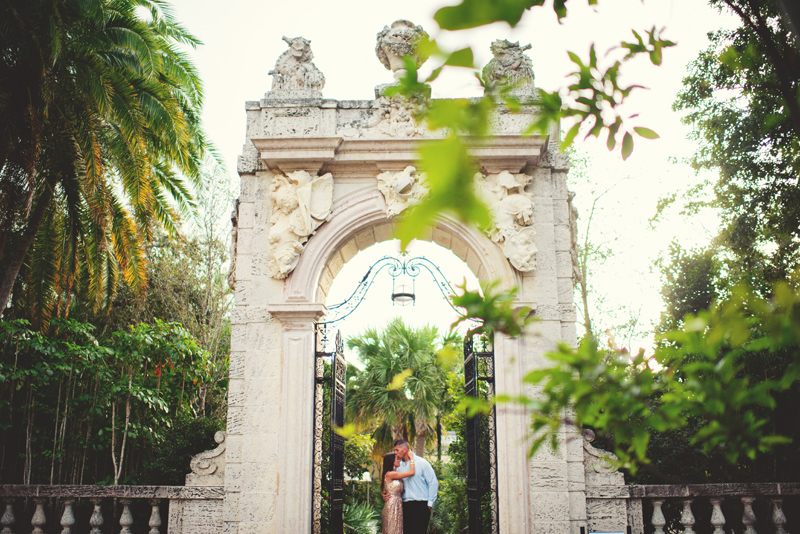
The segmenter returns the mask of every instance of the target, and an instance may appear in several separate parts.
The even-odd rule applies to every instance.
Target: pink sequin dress
[[[387,480],[385,482],[385,491],[389,494],[389,498],[383,509],[382,515],[383,525],[382,534],[403,534],[403,523],[402,496],[404,485],[402,480]]]

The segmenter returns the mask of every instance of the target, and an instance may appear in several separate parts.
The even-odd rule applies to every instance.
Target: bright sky
[[[624,66],[622,83],[644,85],[650,89],[633,95],[627,108],[629,114],[639,113],[638,122],[659,132],[661,140],[638,141],[630,160],[622,162],[617,153],[609,154],[602,142],[578,143],[578,148],[589,156],[590,168],[586,182],[571,184],[580,216],[579,223],[583,234],[594,196],[612,187],[600,202],[591,227],[591,240],[612,247],[614,256],[595,268],[596,300],[604,314],[594,320],[609,329],[635,315],[642,330],[648,330],[661,310],[660,278],[651,265],[675,237],[687,247],[705,243],[716,231],[713,217],[685,219],[676,213],[654,230],[647,225],[659,198],[676,191],[682,191],[700,180],[681,160],[692,155],[696,145],[685,138],[688,131],[671,108],[688,62],[707,46],[706,32],[732,24],[732,18],[719,15],[702,0],[603,0],[595,10],[580,2],[570,2],[570,16],[559,26],[549,7],[529,12],[514,31],[504,24],[463,32],[437,34],[432,16],[443,3],[424,0],[381,2],[363,0],[270,2],[238,0],[222,4],[211,0],[172,0],[178,20],[206,44],[192,54],[205,84],[204,125],[233,178],[245,138],[245,101],[261,99],[272,84],[267,73],[287,46],[281,36],[310,38],[316,65],[326,76],[325,99],[356,100],[374,98],[374,86],[393,79],[374,55],[375,35],[385,26],[402,17],[422,26],[442,44],[454,49],[471,44],[481,66],[490,60],[489,46],[492,40],[506,38],[533,46],[529,52],[536,75],[536,85],[550,91],[566,85],[565,76],[572,70],[566,51],[571,50],[586,59],[592,41],[601,56],[610,48],[631,39],[631,28],[642,34],[653,26],[665,27],[663,37],[678,42],[678,46],[664,51],[664,64],[657,68],[642,60]],[[335,290],[345,298],[355,287],[346,275],[357,281],[373,261],[392,251],[393,244],[385,244],[382,250],[367,250],[349,263],[337,279]],[[469,72],[443,76],[433,84],[433,97],[479,96],[480,89]],[[384,290],[372,289],[377,295],[365,302],[370,320],[380,322],[397,314]],[[458,283],[465,275],[455,267],[434,248],[424,252],[431,260],[440,261],[446,276]],[[420,300],[406,312],[410,322],[429,315],[424,310],[437,308]],[[630,339],[617,339],[622,345],[649,346],[646,335],[636,335]],[[453,320],[443,312],[432,311],[429,319],[444,328]],[[426,298],[439,299],[438,289],[425,292]]]

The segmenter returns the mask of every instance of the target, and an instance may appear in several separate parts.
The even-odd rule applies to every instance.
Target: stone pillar
[[[277,518],[277,532],[308,532],[311,527],[312,497],[314,382],[315,322],[323,315],[325,308],[320,304],[288,304],[269,308],[283,325],[281,390],[278,419],[279,438],[277,456],[276,486],[278,490],[277,506],[282,512]]]

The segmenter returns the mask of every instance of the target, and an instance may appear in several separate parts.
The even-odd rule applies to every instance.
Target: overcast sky
[[[653,26],[664,27],[664,38],[679,42],[677,47],[664,51],[664,64],[657,68],[642,59],[624,66],[622,83],[645,85],[649,90],[634,93],[626,110],[640,115],[636,120],[660,133],[661,140],[637,142],[633,156],[625,163],[597,141],[576,144],[590,158],[589,176],[572,185],[584,229],[594,195],[611,188],[599,203],[591,231],[591,240],[611,246],[616,254],[595,270],[596,298],[608,312],[597,320],[608,328],[634,314],[646,330],[658,317],[661,307],[659,277],[651,265],[675,237],[688,246],[704,244],[715,231],[714,217],[685,219],[675,214],[654,230],[647,227],[659,197],[682,190],[700,181],[681,160],[691,155],[696,145],[685,138],[688,132],[671,108],[687,65],[707,44],[706,32],[732,24],[731,17],[718,15],[701,0],[604,0],[595,10],[578,1],[569,2],[570,16],[560,25],[548,7],[528,13],[516,30],[500,23],[478,30],[439,34],[431,16],[445,3],[411,0],[388,2],[359,0],[329,1],[297,0],[290,2],[231,0],[223,5],[213,0],[173,0],[176,17],[205,44],[192,54],[205,85],[204,123],[209,135],[224,160],[232,180],[237,180],[236,161],[245,140],[245,101],[262,99],[272,82],[267,73],[287,46],[281,36],[310,38],[316,65],[327,77],[323,97],[344,100],[372,99],[375,85],[390,82],[392,77],[374,55],[375,36],[383,27],[402,17],[422,26],[436,39],[453,49],[471,45],[481,66],[490,60],[489,44],[500,37],[533,45],[530,51],[538,86],[550,91],[566,85],[565,77],[571,70],[567,50],[587,58],[589,45],[594,42],[601,55],[621,41],[631,39],[631,28],[642,33]],[[481,90],[469,72],[457,72],[442,77],[433,84],[433,96],[444,98],[478,96]],[[368,253],[370,259],[352,260],[335,283],[337,294],[349,295],[369,264],[394,249],[390,243]],[[388,297],[368,298],[369,319],[381,321],[395,312]],[[447,262],[449,252],[428,248],[425,255],[443,263],[445,274],[457,283],[465,275]],[[435,310],[430,318],[444,328],[453,318]],[[630,340],[634,349],[649,344],[646,335]],[[418,301],[411,314],[418,319],[428,306]],[[371,321],[348,323],[357,331]],[[440,298],[435,288],[426,298]]]

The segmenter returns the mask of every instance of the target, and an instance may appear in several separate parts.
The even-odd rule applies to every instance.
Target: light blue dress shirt
[[[438,491],[439,483],[432,467],[429,462],[420,456],[414,455],[415,467],[415,475],[402,479],[404,483],[404,489],[402,497],[403,502],[410,501],[427,501],[428,506],[432,507],[438,496]],[[410,468],[409,463],[401,460],[397,470],[399,472],[407,472]]]

